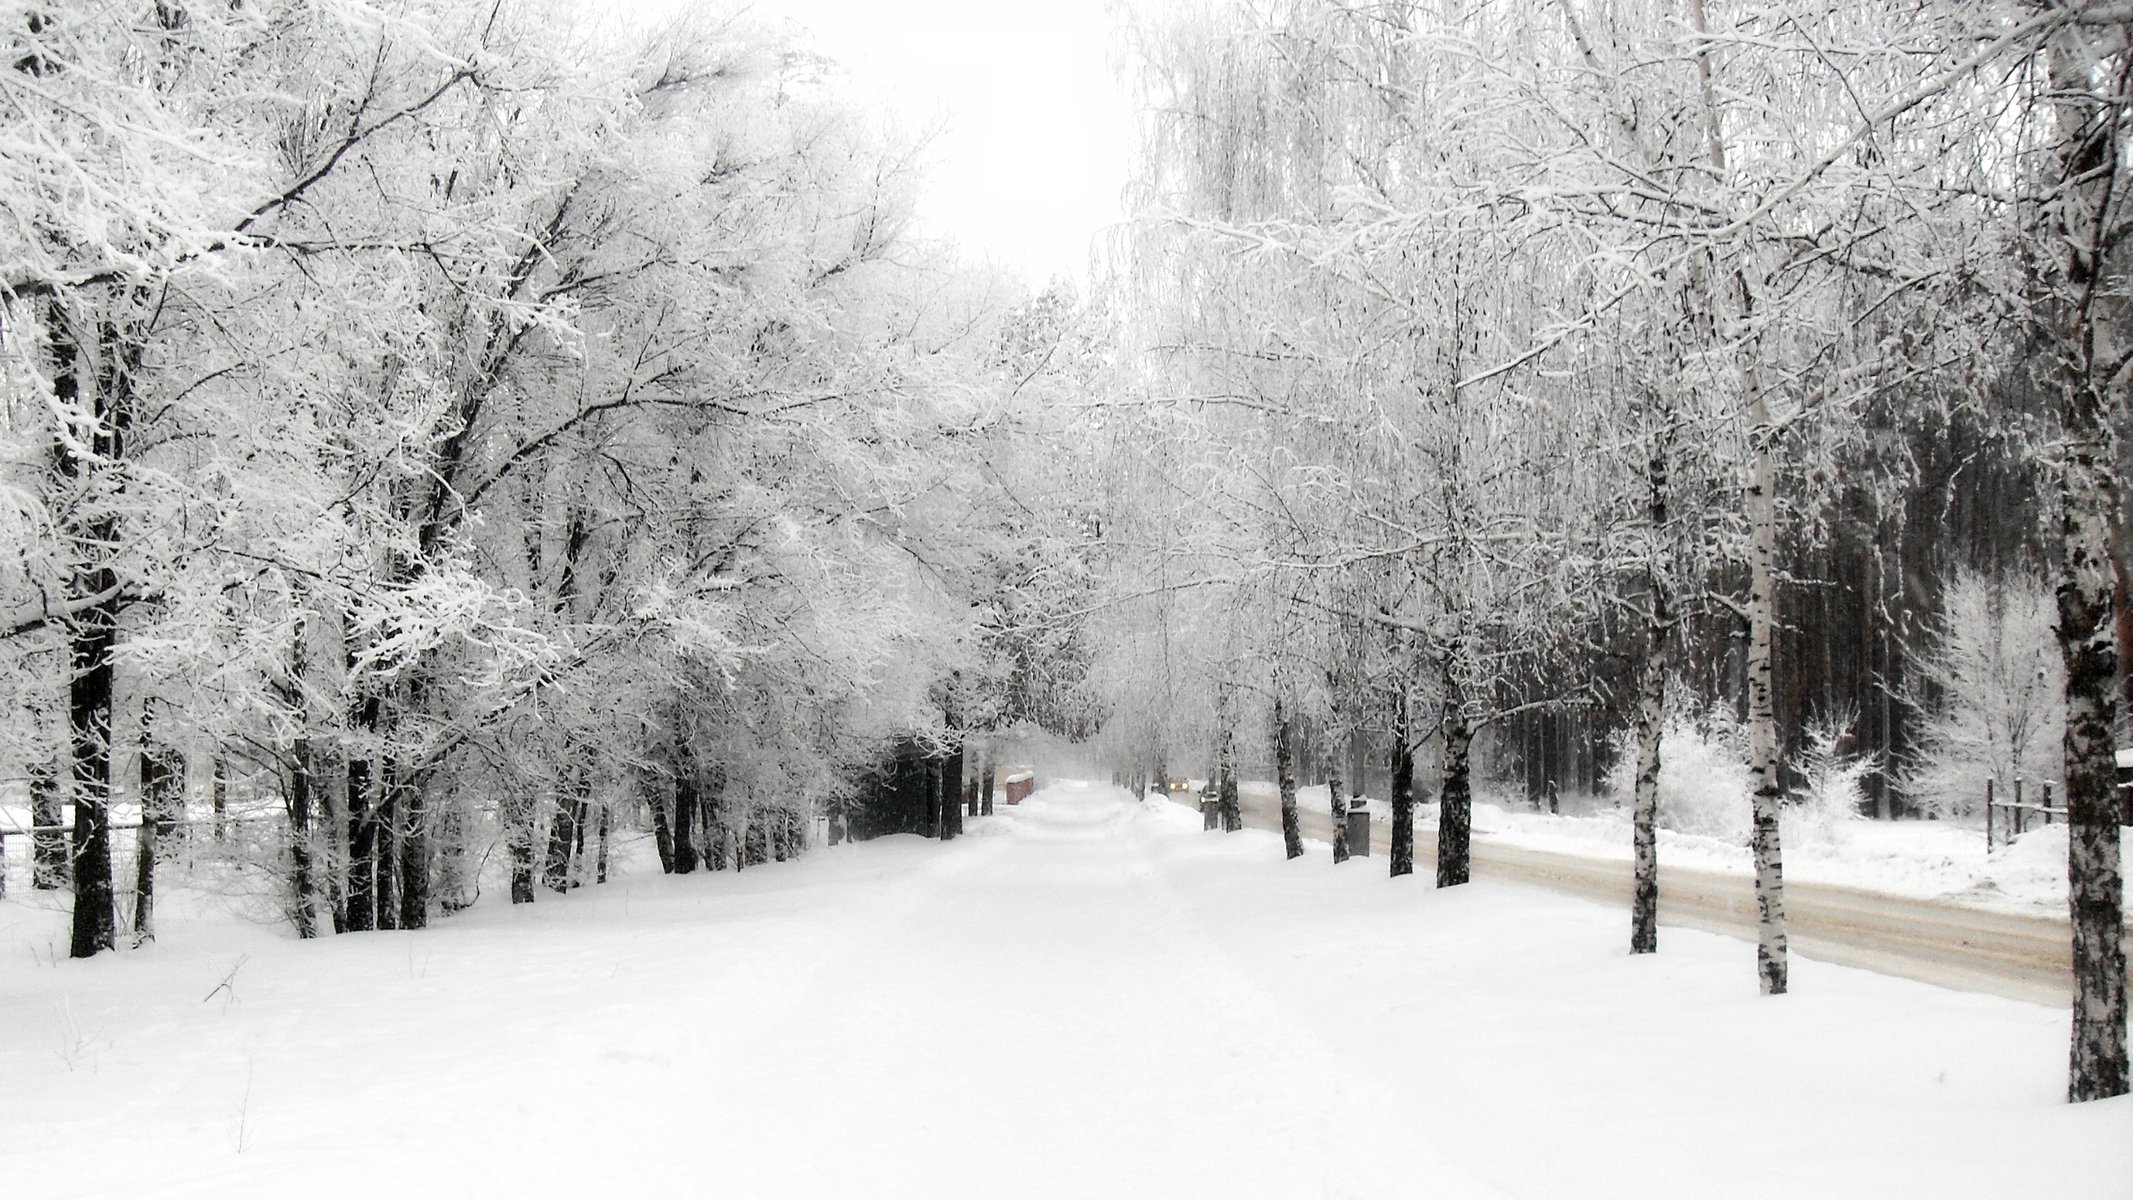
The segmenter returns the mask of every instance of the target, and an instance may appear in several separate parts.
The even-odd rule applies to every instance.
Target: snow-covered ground
[[[57,959],[64,914],[20,898],[0,903],[0,1191],[12,1197],[556,1196],[935,1197],[1968,1197],[2133,1195],[2133,1099],[2064,1105],[2065,1012],[1799,961],[1792,996],[1758,997],[1748,945],[1671,929],[1661,956],[1630,958],[1613,908],[1491,881],[1443,891],[1319,854],[1283,863],[1274,834],[1204,835],[1189,809],[1071,783],[1050,788],[945,846],[908,837],[834,848],[747,872],[666,879],[638,858],[618,882],[519,909],[490,901],[427,932],[357,935],[304,944],[201,903],[166,902],[161,944],[80,964]]]
[[[1982,829],[1938,821],[1856,819],[1821,828],[1786,823],[1783,862],[1787,878],[1928,899],[1945,899],[2008,911],[2065,913],[2067,837],[2064,824],[2031,829],[2014,843],[1986,851]],[[1538,850],[1627,862],[1631,856],[1629,812],[1589,798],[1571,798],[1562,814],[1550,814],[1485,793],[1474,802],[1473,829],[1478,836]],[[1753,867],[1745,844],[1661,829],[1660,858],[1668,865],[1747,875]],[[1299,803],[1323,810],[1328,800],[1323,785],[1299,789]],[[1249,781],[1240,785],[1243,792],[1269,802],[1277,794],[1271,782]],[[1426,830],[1435,827],[1437,807],[1431,802],[1417,807],[1417,823]],[[1377,820],[1387,820],[1385,804],[1372,801]]]

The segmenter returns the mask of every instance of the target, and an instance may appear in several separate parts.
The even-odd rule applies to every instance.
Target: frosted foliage
[[[2002,800],[2011,798],[2014,780],[2057,781],[2061,773],[2061,743],[2065,720],[2063,667],[2055,646],[2055,601],[2044,580],[2021,571],[1995,578],[1968,569],[1954,577],[1944,594],[1942,613],[1929,648],[1913,659],[1920,690],[1909,698],[1922,713],[1916,748],[1902,771],[1901,786],[1914,801],[1946,817],[1980,815],[1987,781],[1994,780]]]
[[[1752,784],[1747,733],[1729,710],[1717,705],[1707,710],[1670,709],[1662,731],[1657,822],[1671,832],[1743,841],[1750,830]],[[1612,794],[1625,805],[1633,800],[1637,760],[1634,732],[1626,731],[1613,740],[1613,761],[1604,781]]]
[[[1881,766],[1878,755],[1852,753],[1852,717],[1848,715],[1816,720],[1807,727],[1804,745],[1795,763],[1800,780],[1786,814],[1788,835],[1826,844],[1844,841],[1848,825],[1859,818],[1866,796],[1864,780]]]

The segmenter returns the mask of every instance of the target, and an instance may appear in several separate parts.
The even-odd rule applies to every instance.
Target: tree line
[[[272,817],[257,853],[299,934],[415,927],[474,901],[493,851],[514,902],[605,878],[615,813],[654,830],[668,870],[779,859],[805,844],[815,816],[864,798],[859,778],[904,739],[940,755],[1027,704],[1000,700],[1047,633],[1030,582],[1059,494],[1020,477],[1057,438],[1027,380],[1064,328],[1018,285],[912,233],[925,144],[850,102],[841,72],[788,29],[729,12],[651,27],[538,0],[57,4],[0,7],[0,445],[0,673],[7,681],[0,772],[28,796],[40,885],[72,884],[74,956],[150,937],[157,844],[189,819],[188,796],[211,791],[217,823],[239,810]],[[120,806],[135,812],[134,880],[113,879]]]
[[[1286,777],[1294,738],[1376,746],[1394,813],[1391,871],[1412,871],[1415,753],[1437,789],[1437,884],[1465,882],[1477,757],[1524,784],[1534,803],[1598,781],[1612,756],[1633,761],[1634,951],[1656,949],[1658,797],[1663,730],[1719,703],[1746,749],[1763,990],[1787,989],[1781,815],[1809,751],[1867,762],[1877,809],[1966,817],[1994,777],[2052,778],[2069,812],[2076,987],[2070,1093],[2078,1100],[2126,1090],[2124,967],[2114,745],[2123,723],[2127,170],[2133,27],[2121,5],[2064,3],[1518,0],[1486,4],[1343,0],[1207,0],[1145,14],[1128,28],[1122,58],[1144,109],[1134,222],[1106,248],[1115,328],[1133,372],[1107,402],[1114,435],[1109,637],[1092,666],[1115,755],[1164,775],[1183,759],[1231,776],[1240,736]]]

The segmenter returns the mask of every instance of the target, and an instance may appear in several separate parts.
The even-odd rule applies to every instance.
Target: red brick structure
[[[1005,789],[1005,804],[1016,805],[1029,796],[1034,789],[1034,772],[1022,769],[1009,775],[1003,781]]]

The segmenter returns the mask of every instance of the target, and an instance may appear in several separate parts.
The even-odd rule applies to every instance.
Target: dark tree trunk
[[[1410,875],[1414,869],[1414,810],[1413,753],[1407,696],[1403,694],[1394,701],[1394,727],[1391,738],[1390,799],[1392,825],[1388,858],[1390,876],[1395,877]]]
[[[964,813],[961,798],[966,789],[964,784],[965,756],[962,748],[959,744],[949,755],[943,767],[944,810],[949,838],[961,836],[964,831]]]
[[[953,836],[947,831],[944,816],[942,766],[940,758],[932,754],[927,755],[924,767],[925,805],[925,836],[942,839]]]
[[[612,800],[601,802],[598,810],[595,870],[595,884],[603,884],[608,881],[612,814]]]
[[[696,781],[691,770],[685,769],[677,774],[674,801],[674,844],[673,851],[674,873],[686,875],[697,871],[700,861],[696,840],[699,817],[699,808]]]
[[[1218,776],[1217,807],[1221,829],[1225,832],[1241,831],[1243,826],[1239,801],[1239,784],[1235,772],[1235,752],[1233,732],[1225,716],[1219,735],[1217,772]]]
[[[566,892],[572,885],[573,853],[581,838],[583,802],[577,795],[582,781],[576,766],[567,768],[548,833],[543,879],[549,889],[559,893]]]
[[[346,932],[371,931],[377,927],[377,897],[378,815],[373,792],[373,762],[359,749],[351,748],[346,766],[347,786],[346,812],[348,846],[343,924]],[[378,702],[372,697],[358,707],[358,729],[375,729]]]
[[[227,840],[227,812],[228,766],[227,759],[218,754],[213,763],[210,791],[212,820],[212,837],[218,844]]]
[[[539,798],[529,793],[522,787],[515,787],[505,798],[503,817],[510,875],[510,897],[513,904],[533,903],[536,899],[536,888],[540,864],[538,818],[540,807]]]
[[[376,794],[371,823],[374,837],[373,857],[375,864],[375,928],[382,930],[399,929],[401,887],[400,862],[401,824],[403,813],[396,768],[392,759],[381,757],[374,766]]]
[[[656,850],[660,861],[662,873],[673,874],[676,870],[676,841],[672,822],[671,799],[663,780],[653,773],[646,772],[639,776],[639,791],[652,825]]]
[[[1465,884],[1470,877],[1471,800],[1470,752],[1472,735],[1460,704],[1448,703],[1444,731],[1444,774],[1440,801],[1436,883],[1439,888]]]
[[[289,783],[286,795],[290,849],[290,916],[300,939],[312,939],[319,934],[313,903],[316,888],[313,846],[313,753],[311,741],[299,737],[291,747]]]
[[[397,785],[402,811],[402,830],[399,841],[398,870],[400,883],[397,927],[407,930],[426,929],[431,897],[431,818],[426,787],[421,779],[403,776]]]
[[[1294,732],[1283,702],[1277,696],[1273,706],[1274,733],[1277,785],[1279,790],[1281,822],[1286,857],[1290,859],[1301,857],[1304,853],[1297,802],[1297,783],[1294,761]]]
[[[39,890],[54,890],[68,885],[69,869],[66,831],[61,827],[63,808],[58,767],[50,761],[31,766],[29,783],[32,823],[35,830],[32,836],[32,887]]]
[[[137,833],[133,943],[136,948],[154,939],[154,907],[155,881],[161,837],[175,830],[176,792],[182,777],[182,760],[148,736],[144,736],[140,752],[141,813]]]
[[[1337,727],[1329,733],[1333,752],[1326,755],[1326,779],[1329,795],[1329,805],[1333,828],[1332,841],[1333,862],[1338,863],[1347,861],[1350,856],[1346,833],[1347,802],[1344,795],[1343,760],[1346,733]]]
[[[994,812],[996,769],[992,757],[988,754],[985,762],[982,779],[981,799],[980,810],[982,815],[991,816]]]
[[[113,694],[112,654],[115,647],[117,612],[109,605],[99,605],[72,621],[69,632],[72,676],[68,695],[72,753],[74,906],[70,956],[87,957],[116,947],[116,919],[110,838],[111,754],[110,740]],[[91,570],[75,590],[91,595],[115,586],[115,575],[108,568]]]
[[[747,867],[761,866],[768,861],[768,830],[764,814],[752,813],[749,818],[741,841],[740,856]]]
[[[116,916],[113,889],[109,809],[112,791],[111,746],[115,646],[120,608],[118,575],[108,562],[119,535],[115,517],[93,510],[86,520],[67,529],[79,562],[70,582],[70,601],[93,601],[66,621],[69,670],[69,779],[74,810],[72,857],[74,900],[70,955],[79,958],[116,948]],[[53,355],[53,395],[63,408],[87,411],[94,422],[89,445],[95,461],[118,462],[124,457],[131,416],[130,385],[122,365],[127,357],[110,325],[98,325],[106,359],[114,364],[108,375],[88,369],[76,326],[62,306],[54,304],[49,337]],[[59,473],[80,487],[88,484],[97,466],[63,441],[56,446]],[[92,390],[85,405],[81,390],[85,383]]]

